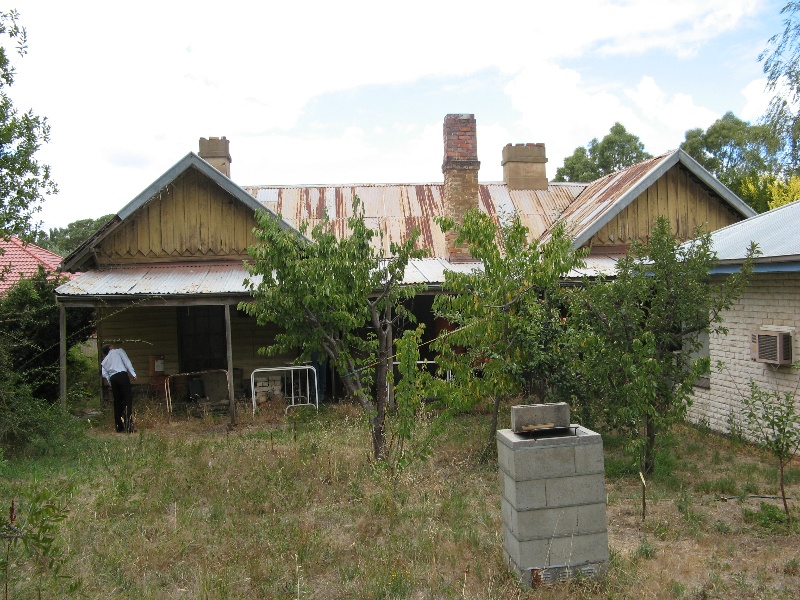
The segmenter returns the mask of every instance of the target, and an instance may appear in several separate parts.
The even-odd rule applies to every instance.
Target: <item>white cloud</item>
[[[762,117],[765,113],[773,94],[766,91],[766,79],[762,78],[754,80],[745,86],[741,92],[745,99],[745,103],[741,111],[740,118],[750,122],[755,122]]]
[[[625,96],[631,100],[637,113],[637,127],[641,127],[638,134],[650,152],[654,154],[677,148],[684,139],[686,130],[697,127],[705,128],[720,116],[716,112],[696,105],[689,94],[677,93],[670,96],[660,88],[652,77],[643,77],[635,89],[625,91]]]
[[[582,0],[549,4],[519,0],[440,2],[409,0],[398,5],[363,1],[274,3],[143,0],[134,4],[21,0],[16,3],[29,34],[30,55],[19,61],[14,98],[18,105],[49,117],[53,139],[41,156],[51,165],[62,192],[57,200],[47,203],[46,223],[54,226],[117,209],[188,152],[196,149],[199,136],[226,135],[232,142],[234,180],[245,183],[438,180],[441,176],[441,120],[431,124],[429,116],[402,134],[388,125],[380,130],[309,134],[301,121],[310,101],[324,99],[328,93],[372,86],[407,84],[437,77],[452,81],[481,72],[503,73],[510,83],[497,93],[497,103],[509,102],[518,113],[517,122],[488,122],[477,113],[482,176],[498,179],[501,146],[509,142],[546,142],[551,178],[561,160],[593,137],[602,137],[617,120],[643,139],[652,153],[678,145],[687,126],[706,126],[718,116],[694,102],[688,73],[684,89],[667,89],[655,71],[630,91],[600,72],[589,82],[577,71],[562,67],[566,60],[592,53],[614,57],[639,56],[657,49],[675,60],[701,52],[706,42],[739,28],[766,5],[763,0]],[[756,97],[746,88],[747,107]],[[449,110],[475,110],[468,106],[452,106]]]

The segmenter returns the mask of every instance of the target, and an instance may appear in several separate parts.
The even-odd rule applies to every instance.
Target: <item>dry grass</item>
[[[226,417],[166,415],[158,405],[138,406],[136,435],[113,434],[106,414],[91,428],[89,441],[71,458],[10,465],[0,489],[4,503],[21,489],[35,484],[63,490],[70,514],[59,535],[66,551],[64,572],[80,580],[82,596],[90,598],[520,598],[796,598],[800,589],[797,536],[767,517],[763,524],[745,516],[745,508],[759,514],[760,501],[748,494],[775,494],[774,467],[767,456],[751,447],[687,427],[678,431],[659,475],[648,484],[648,518],[642,523],[640,486],[612,438],[606,438],[608,513],[612,566],[606,579],[532,591],[521,588],[502,563],[500,502],[495,461],[483,452],[489,419],[484,415],[466,415],[450,422],[431,460],[414,465],[394,480],[370,462],[369,439],[363,416],[355,406],[343,404],[324,408],[319,414],[298,412],[285,417],[281,406],[267,405],[253,418],[243,409],[237,428],[229,432]],[[800,495],[800,467],[790,471],[790,495]],[[57,584],[42,580],[45,598],[57,596]],[[31,584],[16,580],[22,598]],[[724,502],[720,496],[742,496]]]

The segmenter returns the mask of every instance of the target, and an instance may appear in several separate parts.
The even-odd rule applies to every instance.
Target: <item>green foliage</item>
[[[447,271],[443,294],[437,295],[433,306],[437,317],[446,319],[454,330],[439,337],[433,346],[439,353],[440,369],[451,372],[456,385],[451,386],[447,402],[452,409],[469,408],[491,397],[496,402],[525,390],[543,399],[550,395],[554,387],[566,383],[570,329],[564,317],[569,299],[569,291],[560,285],[561,278],[581,263],[582,252],[570,249],[571,241],[563,226],[557,226],[549,240],[542,244],[529,240],[529,233],[516,214],[506,223],[498,225],[486,215],[474,209],[466,214],[462,226],[447,220],[442,221],[443,230],[457,230],[457,243],[467,243],[472,256],[483,264],[483,269],[467,273]],[[490,440],[495,428],[493,421]]]
[[[687,131],[681,148],[754,209],[759,212],[767,211],[770,194],[769,186],[779,166],[779,140],[768,126],[761,124],[753,125],[736,117],[733,113],[727,112],[724,116],[716,121],[704,131],[699,128]]]
[[[786,181],[775,179],[767,185],[770,196],[768,203],[770,210],[790,203],[800,199],[800,176],[793,175]]]
[[[574,379],[579,387],[580,411],[590,422],[597,421],[628,435],[628,449],[639,458],[642,472],[649,474],[655,469],[655,451],[659,432],[665,432],[684,418],[694,381],[709,370],[709,358],[697,356],[702,345],[700,337],[701,332],[723,332],[720,314],[740,294],[750,269],[748,260],[740,273],[730,277],[718,287],[709,283],[708,274],[715,261],[709,235],[702,235],[683,245],[671,234],[669,221],[659,216],[648,245],[634,244],[630,252],[617,263],[617,275],[614,280],[588,283],[580,301],[574,303],[570,318],[575,320],[578,333],[580,360],[575,362]]]
[[[6,368],[7,363],[0,352],[0,447],[8,457],[53,455],[63,453],[64,449],[71,446],[71,442],[81,437],[85,430],[81,422],[71,416],[62,404],[43,401],[34,397],[28,384],[20,380],[15,373]]]
[[[432,452],[432,442],[440,424],[446,413],[440,412],[438,416],[434,417],[428,413],[426,403],[429,391],[435,387],[436,382],[431,374],[419,362],[419,347],[421,343],[424,325],[419,325],[417,329],[404,331],[403,336],[395,341],[397,352],[396,356],[399,380],[394,387],[396,409],[388,420],[388,435],[386,451],[386,464],[394,475],[397,475],[415,461],[428,459]]]
[[[31,489],[23,497],[22,501],[18,506],[13,498],[8,506],[8,511],[0,521],[0,540],[4,547],[0,557],[0,569],[3,579],[5,598],[10,598],[9,592],[13,591],[15,597],[33,593],[33,588],[40,588],[36,579],[31,580],[18,573],[26,565],[31,565],[39,577],[46,575],[58,579],[64,559],[63,550],[58,542],[58,532],[67,515],[67,510],[62,501],[51,491],[44,489]],[[63,591],[72,592],[77,590],[77,584],[73,584]]]
[[[41,145],[49,140],[49,126],[45,118],[39,117],[31,111],[19,113],[8,94],[8,88],[13,84],[15,73],[7,45],[14,44],[16,54],[21,57],[27,53],[27,38],[25,29],[19,24],[17,11],[13,10],[0,13],[0,34],[5,42],[0,47],[0,238],[15,234],[23,234],[31,229],[33,214],[41,208],[38,204],[45,196],[56,192],[56,186],[50,178],[49,167],[38,162],[35,155]]]
[[[767,78],[767,91],[774,94],[763,120],[770,127],[781,143],[780,159],[783,175],[788,178],[792,175],[800,175],[800,107],[800,35],[800,2],[790,1],[783,6],[782,10],[784,30],[770,37],[767,47],[758,57]]]
[[[596,137],[590,141],[586,148],[578,147],[572,155],[564,160],[564,166],[556,170],[555,181],[589,182],[652,157],[644,150],[644,146],[638,137],[628,132],[622,124],[616,122],[611,128],[609,133],[599,142]]]
[[[743,517],[745,522],[752,523],[757,525],[770,535],[778,535],[799,529],[796,524],[793,526],[787,515],[776,506],[765,502],[761,502],[757,511],[746,508],[743,508]]]
[[[114,214],[110,214],[94,219],[84,219],[72,222],[64,228],[50,228],[49,232],[37,231],[31,238],[32,242],[61,256],[68,256],[112,218]]]
[[[749,429],[754,438],[770,452],[779,461],[779,482],[782,499],[787,520],[791,519],[785,490],[786,468],[800,449],[800,416],[795,407],[796,400],[794,394],[790,392],[781,393],[764,391],[752,380],[750,386],[750,395],[743,398]]]
[[[0,344],[5,345],[7,366],[19,376],[20,380],[30,385],[33,396],[50,401],[58,400],[59,393],[59,368],[60,340],[59,311],[55,298],[55,288],[63,282],[62,277],[40,268],[31,278],[23,278],[9,290],[6,296],[0,299]],[[94,330],[92,309],[74,309],[66,312],[68,346],[85,341]],[[75,356],[69,355],[68,362],[75,363]]]
[[[240,308],[256,318],[259,324],[274,323],[282,328],[272,345],[261,350],[270,355],[301,349],[304,359],[316,351],[324,352],[339,373],[347,391],[372,417],[374,457],[383,458],[388,377],[391,361],[393,329],[413,317],[401,304],[420,291],[421,286],[401,286],[406,265],[413,258],[423,256],[423,251],[415,250],[416,234],[401,245],[391,244],[389,259],[379,255],[372,243],[377,233],[366,226],[362,202],[355,196],[353,203],[353,217],[348,219],[349,234],[338,239],[327,216],[310,231],[310,238],[304,237],[309,227],[304,223],[300,232],[282,227],[280,222],[267,212],[257,212],[256,244],[248,250],[253,262],[248,267],[253,278],[248,281],[254,301],[240,304]],[[374,384],[374,401],[370,391]]]

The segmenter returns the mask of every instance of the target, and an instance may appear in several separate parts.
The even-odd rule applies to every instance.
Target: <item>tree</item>
[[[688,130],[685,135],[685,141],[679,146],[725,185],[757,211],[762,212],[767,210],[770,197],[769,184],[780,170],[779,155],[779,141],[770,127],[764,124],[754,125],[740,119],[731,112],[727,112],[724,116],[716,121],[704,131],[699,128]]]
[[[543,244],[531,239],[529,233],[516,214],[507,223],[499,225],[486,215],[474,209],[466,214],[462,226],[444,218],[441,223],[445,231],[455,229],[458,234],[457,243],[467,243],[472,256],[483,264],[483,269],[467,273],[452,271],[445,273],[444,294],[436,296],[433,307],[438,317],[445,318],[454,330],[440,337],[434,347],[440,354],[437,360],[441,369],[452,372],[455,384],[450,402],[459,401],[469,407],[488,398],[492,399],[493,413],[489,442],[493,442],[499,404],[502,399],[521,392],[527,382],[529,392],[544,401],[553,387],[564,381],[567,362],[563,351],[569,334],[566,319],[567,291],[560,284],[560,279],[581,263],[582,252],[570,249],[571,240],[562,225],[557,225],[550,239]]]
[[[779,486],[787,520],[791,521],[785,488],[785,470],[800,449],[800,415],[796,410],[796,395],[792,392],[764,391],[751,379],[749,397],[744,397],[744,405],[750,432],[779,462]]]
[[[720,285],[711,284],[708,275],[716,260],[708,233],[682,245],[671,234],[668,219],[658,217],[648,245],[635,244],[626,256],[618,262],[616,279],[587,284],[581,301],[574,303],[570,318],[575,320],[581,354],[574,377],[581,387],[580,399],[604,425],[626,433],[630,440],[629,449],[639,457],[641,470],[648,475],[655,469],[655,453],[659,436],[684,417],[691,395],[693,381],[709,371],[709,358],[700,356],[702,332],[724,333],[720,316],[741,292],[751,267],[749,258],[738,274],[730,276]]]
[[[31,111],[19,114],[8,94],[8,88],[13,84],[15,73],[5,45],[0,45],[0,237],[27,233],[33,226],[33,214],[40,209],[39,203],[45,196],[57,192],[55,183],[50,179],[49,166],[40,164],[35,155],[43,143],[49,141],[49,126],[45,118],[37,116]],[[22,57],[26,52],[26,30],[18,24],[19,14],[14,10],[0,13],[0,35],[5,36],[7,42],[16,43],[16,53]]]
[[[8,366],[25,384],[29,385],[35,398],[54,402],[59,396],[59,360],[60,344],[59,311],[56,304],[55,289],[65,279],[39,266],[37,273],[28,278],[21,278],[0,301],[0,334],[6,347]],[[67,311],[68,346],[85,341],[94,331],[93,310],[86,308]]]
[[[94,219],[84,219],[72,222],[64,228],[51,228],[48,232],[38,231],[29,239],[34,243],[61,256],[68,256],[115,215],[110,214]]]
[[[323,352],[336,368],[349,395],[361,404],[371,417],[373,450],[376,459],[384,459],[385,424],[394,327],[411,316],[401,303],[421,291],[421,286],[403,286],[404,270],[410,259],[423,256],[423,251],[415,250],[416,234],[401,245],[392,244],[389,258],[380,257],[370,243],[376,233],[365,225],[362,202],[356,197],[353,202],[353,217],[348,219],[349,235],[340,239],[335,235],[327,217],[312,229],[309,238],[301,238],[296,231],[283,228],[272,214],[256,212],[257,226],[254,230],[257,243],[248,250],[253,262],[249,269],[253,277],[248,281],[254,302],[240,304],[241,309],[256,317],[259,324],[274,323],[282,328],[271,346],[261,349],[269,355],[300,349],[304,358],[308,358],[315,352]],[[300,231],[304,235],[309,228],[304,224]]]
[[[609,133],[599,142],[596,137],[590,141],[586,148],[578,147],[573,154],[565,159],[563,167],[557,169],[554,181],[589,182],[652,157],[644,150],[644,146],[638,137],[628,132],[622,124],[616,122],[611,128]]]
[[[794,174],[800,175],[800,2],[790,0],[782,9],[784,30],[774,35],[769,39],[767,47],[758,57],[767,78],[767,91],[774,94],[763,120],[771,129],[781,142],[781,164],[784,176],[788,177]]]
[[[768,203],[769,209],[773,209],[795,201],[800,199],[800,176],[793,175],[786,181],[775,179],[768,183],[768,189],[770,196]]]

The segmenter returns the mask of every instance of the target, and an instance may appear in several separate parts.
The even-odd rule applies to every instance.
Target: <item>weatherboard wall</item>
[[[125,349],[137,373],[136,385],[150,385],[149,365],[151,356],[163,356],[165,374],[180,373],[177,306],[128,306],[123,308],[107,308],[98,310],[98,337],[101,344],[113,343]],[[271,344],[278,330],[274,327],[258,326],[255,319],[230,306],[232,346],[234,368],[242,369],[246,379],[255,368],[286,365],[294,358],[295,354],[267,357],[259,354],[259,348]]]
[[[675,165],[641,194],[595,234],[591,240],[592,247],[629,245],[635,241],[647,242],[659,214],[665,216],[670,220],[673,234],[683,241],[692,239],[698,226],[708,233],[742,220],[742,216],[737,214],[717,196],[680,165]]]
[[[252,233],[255,222],[252,210],[235,200],[212,181],[194,169],[188,169],[145,204],[100,242],[96,249],[99,266],[156,262],[247,258],[247,246],[256,243]]]

